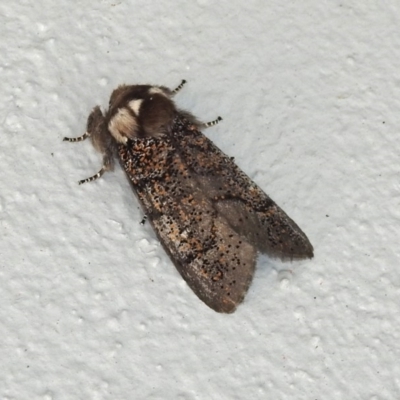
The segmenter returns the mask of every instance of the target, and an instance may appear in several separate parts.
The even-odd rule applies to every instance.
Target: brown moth
[[[258,252],[285,260],[313,258],[313,248],[307,237],[292,219],[242,171],[235,165],[234,161],[213,144],[200,130],[216,124],[221,118],[209,123],[202,123],[189,113],[178,109],[172,99],[186,82],[182,82],[174,91],[163,86],[145,85],[123,85],[114,90],[111,96],[108,110],[103,114],[99,106],[95,107],[88,118],[86,133],[79,138],[63,138],[70,142],[80,141],[90,137],[94,146],[103,156],[103,166],[97,174],[78,183],[89,182],[101,177],[104,172],[113,169],[115,158],[118,158],[139,200],[161,243],[182,276],[198,297],[217,312],[231,313],[242,302],[252,280]]]

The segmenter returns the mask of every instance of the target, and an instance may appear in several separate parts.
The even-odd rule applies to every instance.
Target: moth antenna
[[[202,127],[205,128],[211,127],[217,125],[221,120],[222,122],[222,117],[218,116],[217,119],[214,120],[209,122],[205,123],[202,124]]]
[[[186,83],[187,82],[186,80],[182,80],[179,86],[178,86],[173,90],[172,91],[172,95],[174,95],[180,91]]]
[[[79,181],[79,185],[89,182],[90,182],[94,181],[98,179],[106,172],[107,168],[108,167],[104,166],[99,170],[99,172],[94,175],[90,177]]]
[[[81,136],[73,138],[65,137],[64,136],[63,141],[74,142],[79,142],[84,140],[91,136],[90,135],[87,131]]]

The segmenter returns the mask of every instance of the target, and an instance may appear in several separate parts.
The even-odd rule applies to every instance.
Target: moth
[[[305,259],[313,257],[313,248],[307,237],[294,221],[235,164],[232,158],[227,156],[200,131],[219,122],[220,118],[208,123],[201,122],[189,112],[177,108],[172,98],[186,84],[184,80],[174,91],[163,86],[145,85],[123,85],[114,90],[110,98],[108,110],[103,113],[97,105],[88,117],[86,132],[80,137],[63,139],[73,143],[90,137],[93,145],[103,156],[103,165],[97,174],[79,182],[80,184],[98,179],[107,171],[113,170],[115,159],[119,159],[147,217],[165,250],[188,285],[201,300],[217,312],[232,313],[243,300],[252,280],[258,252],[283,260]]]

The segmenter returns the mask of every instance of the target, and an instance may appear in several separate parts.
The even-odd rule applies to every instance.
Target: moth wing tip
[[[235,312],[238,304],[225,305],[224,303],[224,305],[215,307],[211,307],[213,310],[219,313],[224,314],[231,314]]]
[[[240,305],[244,298],[244,294],[239,301],[236,301],[230,298],[220,299],[211,303],[206,303],[210,308],[219,313],[226,314],[230,314],[234,313],[239,305]]]

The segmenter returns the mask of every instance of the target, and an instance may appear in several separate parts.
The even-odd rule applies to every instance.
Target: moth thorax
[[[155,91],[149,90],[147,96],[129,100],[114,113],[111,117],[108,124],[108,128],[111,133],[118,143],[126,143],[128,139],[132,139],[140,137],[158,137],[166,133],[170,130],[176,110],[173,101],[163,93]]]
[[[140,125],[144,132],[145,136],[154,137],[160,136],[166,133],[170,130],[176,110],[173,101],[169,98],[162,94],[152,94],[150,97],[142,102],[138,116]]]

